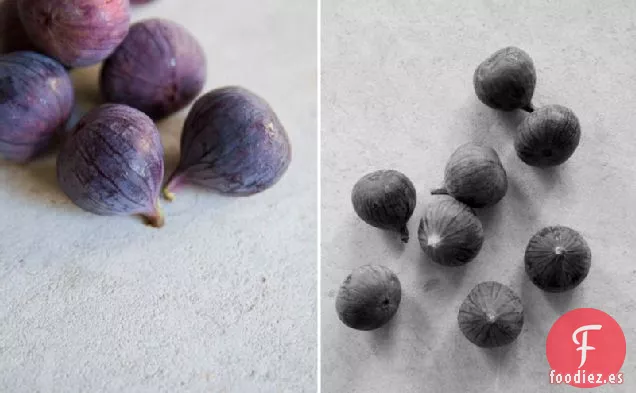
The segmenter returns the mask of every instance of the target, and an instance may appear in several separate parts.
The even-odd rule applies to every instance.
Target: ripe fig
[[[561,165],[570,158],[578,146],[581,134],[580,124],[577,117],[570,109],[560,105],[549,105],[538,109],[526,117],[523,122],[519,125],[514,144],[517,154],[522,161],[531,166],[542,167]]]
[[[150,118],[141,112],[124,105],[114,104],[106,104],[92,110],[84,116],[71,132],[60,151],[57,162],[57,175],[59,184],[66,195],[80,208],[98,215],[143,215],[151,226],[160,227],[164,225],[164,218],[160,208],[159,197],[164,171],[163,150],[158,130]]]
[[[489,348],[504,346],[513,342],[520,335],[524,321],[524,314],[521,299],[508,287],[495,281],[487,281],[479,284],[473,288],[460,307],[458,315],[458,321],[460,329],[466,338],[478,347]]]
[[[401,285],[397,276],[389,269],[383,266],[375,265],[366,265],[353,270],[341,286],[336,299],[336,308],[339,318],[346,326],[358,330],[367,331],[376,329],[384,325],[392,319],[399,307],[401,300]]]
[[[181,155],[179,163],[164,189],[164,195],[169,200],[174,199],[174,192],[183,185],[189,183],[230,195],[240,196],[251,195],[266,190],[278,182],[288,168],[291,158],[291,147],[288,135],[273,110],[264,99],[241,87],[225,87],[207,93],[196,101],[186,119],[181,139]]]
[[[63,66],[56,61],[38,53],[23,51],[0,55],[0,156],[8,160],[19,162],[29,161],[47,149],[56,133],[65,124],[71,113],[74,103],[74,92],[71,80]]]
[[[445,170],[444,188],[433,190],[431,194],[449,194],[459,201],[473,208],[480,208],[495,205],[506,195],[508,185],[507,175],[498,155],[494,149],[471,143],[466,143],[457,148],[448,161]]]
[[[31,40],[43,53],[55,58],[67,66],[72,67],[82,67],[96,64],[107,58],[124,39],[128,33],[130,21],[129,0],[111,0],[107,1],[95,0],[18,0],[19,13],[26,32]]]
[[[463,265],[473,260],[481,249],[484,239],[483,227],[480,221],[468,206],[448,196],[441,196],[426,206],[419,228],[419,239],[421,247],[432,260],[442,265],[451,266],[458,266]]]
[[[0,0],[0,55],[16,51],[34,50],[34,46],[29,39],[19,18],[17,3],[17,0]]]
[[[536,83],[536,73],[532,59],[525,51],[513,46],[509,46],[493,53],[476,68],[473,79],[476,94],[480,101],[491,108],[506,111],[521,109],[532,112],[533,108],[531,103]]]
[[[197,39],[182,26],[174,22],[162,19],[150,19],[133,24],[125,40],[105,62],[101,73],[100,84],[102,93],[107,102],[125,104],[142,111],[155,120],[164,118],[182,109],[191,103],[204,87],[207,72],[205,54]]]
[[[416,203],[416,190],[410,179],[400,172],[393,170],[378,170],[364,176],[356,182],[353,188],[351,197],[354,209],[359,217],[368,224],[377,228],[394,231],[400,234],[403,243],[407,243],[409,239],[409,234],[407,223],[413,213]]]
[[[585,239],[576,231],[570,228],[562,226],[550,226],[542,229],[531,238],[525,252],[525,266],[526,272],[533,283],[541,289],[547,292],[562,292],[570,290],[578,286],[588,275],[591,264],[591,251]]]

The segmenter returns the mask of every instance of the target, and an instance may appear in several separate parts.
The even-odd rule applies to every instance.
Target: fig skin
[[[378,170],[364,176],[356,182],[352,191],[351,198],[354,209],[358,216],[365,222],[374,227],[399,233],[403,243],[407,243],[409,239],[407,224],[412,215],[416,205],[416,190],[410,179],[402,173],[394,170]]]
[[[17,162],[28,162],[46,151],[59,129],[63,127],[71,114],[74,103],[74,90],[68,73],[60,63],[36,52],[20,51],[0,56],[0,156],[5,159]]]
[[[550,226],[542,229],[533,236],[527,246],[525,253],[525,269],[528,276],[535,286],[547,292],[555,293],[568,291],[580,285],[587,276],[591,266],[591,251],[586,241],[576,230],[563,226]]]
[[[282,177],[288,168],[291,160],[291,147],[289,138],[283,126],[275,113],[264,99],[244,88],[235,86],[216,89],[202,96],[196,101],[186,119],[181,139],[181,155],[179,163],[164,189],[164,196],[169,200],[173,200],[175,191],[185,184],[194,184],[206,189],[233,196],[247,196],[261,192],[274,186]]]
[[[513,46],[510,46],[499,50],[492,54],[477,67],[474,74],[473,81],[476,94],[480,101],[491,108],[506,111],[512,111],[516,109],[522,109],[532,113],[533,108],[531,103],[536,84],[536,73],[532,59],[525,51]]]
[[[57,176],[61,189],[78,207],[98,215],[110,216],[115,215],[142,215],[152,227],[161,227],[165,223],[159,202],[159,196],[164,173],[163,149],[158,130],[150,118],[141,112],[124,105],[114,104],[105,104],[90,111],[82,118],[72,131],[62,147],[57,160]]]
[[[418,231],[420,244],[425,253],[434,261],[444,266],[461,266],[471,261],[477,256],[483,245],[484,235],[482,224],[471,208],[449,196],[439,196],[425,207]]]
[[[105,62],[101,72],[100,85],[103,96],[107,102],[125,104],[142,111],[155,120],[164,118],[186,107],[197,97],[204,87],[207,74],[206,58],[203,49],[196,39],[182,26],[174,22],[162,19],[150,19],[133,24],[125,40]]]
[[[528,165],[538,167],[548,167],[560,165],[567,161],[574,153],[580,142],[581,132],[579,121],[573,111],[561,105],[548,105],[540,108],[527,116],[518,128],[514,144],[518,157]]]
[[[466,143],[457,148],[451,156],[445,168],[445,188],[433,190],[432,195],[447,194],[472,208],[481,208],[495,205],[505,196],[508,186],[507,174],[496,151],[490,147],[481,146],[473,143]]]
[[[347,326],[353,329],[364,331],[374,330],[388,323],[396,313],[401,301],[401,285],[397,276],[388,268],[378,265],[366,265],[353,270],[341,286],[336,299],[336,310],[341,321]]]
[[[134,5],[138,5],[147,4],[154,1],[155,0],[130,0],[130,3]]]
[[[94,0],[18,0],[18,6],[20,18],[31,41],[45,54],[57,59],[68,67],[83,67],[96,64],[107,58],[124,39],[128,33],[130,22],[130,9],[129,0],[112,0],[108,1]]]
[[[18,14],[17,0],[0,0],[0,55],[16,51],[27,51],[34,50],[34,46],[30,40],[23,26]]]
[[[524,314],[522,302],[518,295],[508,287],[500,283],[492,281],[487,281],[479,284],[473,288],[460,307],[458,315],[458,323],[461,331],[470,342],[482,348],[493,348],[508,345],[517,339],[522,330],[524,321]]]

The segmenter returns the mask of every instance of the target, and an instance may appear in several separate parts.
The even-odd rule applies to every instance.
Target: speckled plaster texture
[[[224,197],[193,188],[183,189],[172,204],[164,204],[167,225],[159,231],[145,226],[134,217],[96,217],[71,205],[55,183],[54,156],[23,166],[0,163],[0,392],[314,392],[316,388],[316,259],[317,249],[316,78],[316,5],[313,0],[293,1],[286,0],[190,1],[161,0],[135,9],[134,20],[157,16],[169,18],[185,25],[202,43],[208,56],[209,74],[206,90],[230,84],[243,85],[268,99],[289,132],[294,150],[293,164],[277,186],[261,194],[244,198]],[[83,110],[98,102],[98,67],[73,71]],[[166,147],[168,172],[176,165],[178,140],[186,111],[158,124]]]
[[[636,3],[629,1],[564,1],[354,0],[346,1],[324,0],[322,20],[322,261],[321,308],[322,312],[322,393],[519,392],[576,392],[574,387],[549,385],[545,340],[552,323],[567,310],[591,306],[609,313],[622,325],[628,345],[624,366],[625,382],[622,386],[604,386],[591,391],[628,393],[636,391],[636,265],[631,251],[635,248],[636,192],[636,110]],[[478,258],[464,268],[442,268],[425,258],[415,237],[403,248],[396,237],[366,225],[355,215],[349,198],[355,180],[371,170],[390,168],[402,171],[417,185],[418,205],[408,228],[415,234],[424,204],[433,199],[427,192],[441,184],[445,162],[457,146],[470,140],[488,144],[497,150],[509,175],[508,195],[497,206],[479,211],[487,237]],[[525,113],[499,113],[478,102],[472,84],[473,69],[489,54],[506,45],[517,45],[532,55],[538,73],[535,106],[556,103],[571,107],[581,120],[582,136],[580,147],[566,164],[554,171],[529,168],[517,158],[513,146],[514,129]],[[553,224],[567,225],[580,231],[591,246],[593,257],[590,275],[576,291],[546,296],[524,276],[523,253],[529,238],[542,227]],[[459,305],[474,285],[484,280],[497,280],[512,287],[522,298],[526,314],[525,328],[516,343],[503,350],[487,351],[473,346],[459,331],[456,320]],[[353,267],[370,263],[387,265],[398,274],[403,286],[403,302],[392,324],[375,332],[356,332],[339,323],[334,304],[339,286]]]

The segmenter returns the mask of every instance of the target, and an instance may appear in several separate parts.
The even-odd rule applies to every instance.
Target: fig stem
[[[165,216],[158,200],[155,205],[155,210],[153,214],[144,215],[148,225],[156,228],[160,228],[164,226],[165,222]]]
[[[521,108],[523,110],[530,113],[534,112],[535,109],[531,102]]]
[[[176,197],[176,195],[172,192],[170,191],[168,187],[165,187],[163,190],[163,195],[166,200],[170,202],[174,201]]]
[[[449,195],[448,191],[444,188],[439,188],[431,190],[431,195]]]
[[[400,236],[402,243],[408,243],[409,239],[409,232],[407,227],[405,224],[400,231]]]
[[[166,200],[170,202],[174,201],[176,197],[175,192],[179,189],[183,182],[184,176],[182,175],[176,175],[176,171],[168,180],[162,191],[163,196]]]

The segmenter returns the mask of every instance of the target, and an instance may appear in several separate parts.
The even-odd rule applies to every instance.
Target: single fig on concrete
[[[291,161],[291,147],[288,135],[274,111],[264,99],[241,87],[226,87],[211,91],[198,99],[186,119],[181,140],[181,156],[177,167],[164,188],[164,196],[169,200],[174,199],[174,193],[184,184],[194,184],[206,189],[234,196],[245,196],[261,192],[273,186],[282,178]]]
[[[377,329],[390,321],[398,310],[401,300],[401,284],[394,272],[384,266],[374,265],[366,265],[353,270],[341,286],[336,299],[336,310],[341,321],[350,328],[366,331]]]
[[[98,215],[142,215],[154,228],[163,226],[164,220],[159,201],[160,191],[164,173],[163,149],[158,130],[150,118],[138,110],[120,104],[106,104],[92,110],[84,116],[71,132],[60,151],[57,162],[57,175],[60,186],[64,192],[78,207]]]
[[[536,83],[536,73],[532,59],[525,51],[513,46],[509,46],[493,53],[476,68],[473,79],[475,91],[480,101],[491,108],[506,111],[521,109],[531,112],[533,111],[532,100]]]

